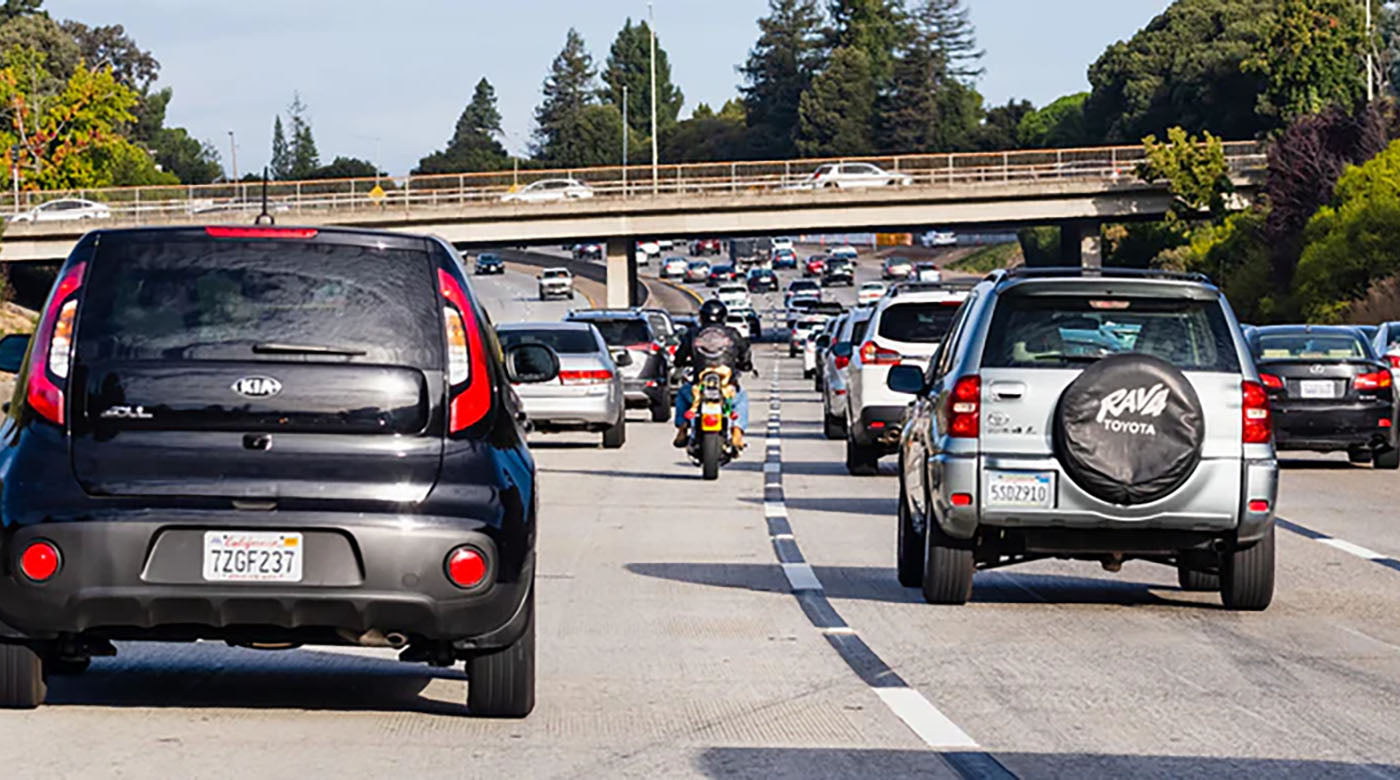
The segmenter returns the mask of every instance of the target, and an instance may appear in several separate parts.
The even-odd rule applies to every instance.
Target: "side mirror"
[[[824,334],[817,337],[815,344],[818,349],[827,349],[830,345],[830,336],[825,334]]]
[[[851,342],[839,342],[831,346],[831,352],[835,357],[844,358],[851,358],[853,355],[853,348]]]
[[[887,385],[890,390],[901,394],[916,395],[921,393],[924,388],[924,380],[923,373],[918,367],[911,365],[896,365],[891,368],[887,376]]]
[[[634,362],[629,350],[624,349],[615,351],[612,354],[613,361],[616,366],[620,368],[631,366]]]
[[[526,343],[513,346],[505,350],[505,362],[507,374],[510,381],[516,383],[540,383],[550,381],[558,377],[560,366],[559,359],[556,353],[548,347],[538,343]]]
[[[28,349],[30,338],[30,334],[12,334],[0,339],[0,372],[13,374],[17,374],[21,368]]]

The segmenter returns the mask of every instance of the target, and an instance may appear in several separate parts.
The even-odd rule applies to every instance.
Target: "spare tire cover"
[[[1068,476],[1085,491],[1104,501],[1122,505],[1145,504],[1166,496],[1183,484],[1198,466],[1204,434],[1204,417],[1199,399],[1186,377],[1170,363],[1150,355],[1129,353],[1107,357],[1090,366],[1064,390],[1054,417],[1054,443],[1056,454]]]

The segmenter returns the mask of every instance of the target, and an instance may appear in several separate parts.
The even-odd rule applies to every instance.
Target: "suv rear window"
[[[878,335],[894,341],[916,343],[940,343],[945,337],[956,316],[960,302],[945,303],[933,302],[896,304],[888,306],[880,316]]]
[[[498,336],[503,348],[508,348],[525,343],[543,344],[550,347],[556,352],[562,354],[596,354],[599,350],[595,337],[589,331],[570,328],[527,329],[508,328],[510,329],[498,329]]]
[[[1264,333],[1257,335],[1256,358],[1263,360],[1327,360],[1368,359],[1370,351],[1359,337],[1343,333]]]
[[[1054,368],[1085,364],[1118,352],[1156,355],[1183,370],[1234,372],[1240,370],[1234,341],[1220,305],[1214,301],[1168,298],[1129,298],[1101,300],[1081,296],[1004,295],[998,301],[988,334],[981,365],[988,367]]]
[[[655,340],[651,329],[646,321],[642,319],[583,319],[575,321],[590,322],[599,330],[606,344],[610,346],[627,346],[650,343]]]
[[[227,240],[167,237],[126,240],[109,236],[97,250],[97,258],[84,285],[86,293],[81,315],[79,355],[84,360],[288,360],[287,354],[261,354],[253,349],[260,344],[291,344],[364,352],[349,358],[355,362],[434,367],[442,365],[442,329],[429,256],[423,251],[316,241],[284,240]]]

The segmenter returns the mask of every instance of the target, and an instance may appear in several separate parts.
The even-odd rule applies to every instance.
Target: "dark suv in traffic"
[[[46,303],[0,432],[0,706],[33,707],[43,701],[49,675],[82,672],[93,656],[113,654],[113,640],[219,641],[262,648],[333,644],[402,648],[401,658],[445,667],[465,659],[472,714],[523,717],[534,707],[535,466],[521,433],[510,382],[547,381],[557,375],[558,357],[540,344],[503,351],[452,246],[436,239],[383,232],[257,226],[96,231],[79,240]]]

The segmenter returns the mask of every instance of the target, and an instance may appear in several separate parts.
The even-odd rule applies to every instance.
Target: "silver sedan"
[[[550,347],[559,355],[560,369],[558,378],[551,382],[516,385],[515,391],[534,430],[542,433],[581,430],[601,433],[603,447],[611,449],[623,447],[626,436],[625,402],[621,369],[632,362],[625,349],[615,355],[610,352],[598,330],[590,323],[570,322],[538,322],[498,325],[497,332],[503,348],[522,343],[539,343]]]

